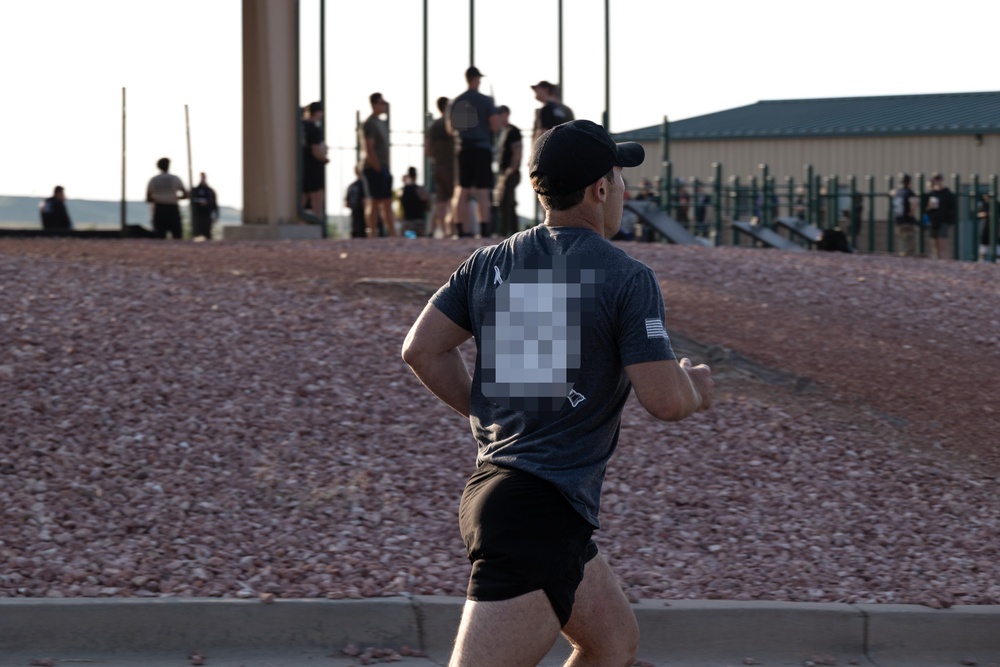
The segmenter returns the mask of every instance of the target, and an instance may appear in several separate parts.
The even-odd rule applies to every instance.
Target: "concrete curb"
[[[253,649],[337,649],[352,643],[362,646],[418,648],[435,661],[445,663],[457,628],[464,599],[452,597],[420,596],[354,600],[281,600],[269,605],[255,600],[162,598],[158,599],[0,599],[0,653],[29,650],[149,651],[228,648]],[[792,660],[795,665],[817,657],[837,659],[837,664],[874,664],[884,667],[923,665],[957,665],[963,660],[975,660],[979,665],[1000,664],[1000,606],[965,606],[942,610],[906,605],[860,605],[812,603],[653,600],[634,605],[641,631],[640,658],[670,665],[741,665],[747,657],[763,665]],[[569,648],[562,641],[552,654],[565,655]]]

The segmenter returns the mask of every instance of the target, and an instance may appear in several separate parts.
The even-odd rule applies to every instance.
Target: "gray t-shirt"
[[[471,426],[478,445],[477,465],[487,462],[533,474],[554,484],[589,523],[599,528],[600,495],[607,464],[617,445],[621,413],[631,387],[624,369],[626,365],[675,358],[664,325],[665,308],[654,272],[590,229],[541,225],[517,234],[498,245],[477,250],[430,300],[433,305],[476,338],[477,354],[471,397]]]
[[[389,164],[389,140],[387,124],[377,116],[373,114],[366,119],[363,125],[362,145],[365,146],[364,139],[370,138],[374,138],[373,151],[380,164],[383,168],[388,168]]]
[[[493,139],[489,124],[489,118],[497,113],[493,98],[485,95],[475,90],[470,89],[455,98],[452,103],[449,110],[452,127],[458,132],[462,148],[478,148],[493,149]]]

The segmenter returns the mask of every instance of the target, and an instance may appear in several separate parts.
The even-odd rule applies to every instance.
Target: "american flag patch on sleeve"
[[[657,319],[646,319],[645,324],[647,336],[648,339],[660,338],[669,339],[669,337],[661,320]]]

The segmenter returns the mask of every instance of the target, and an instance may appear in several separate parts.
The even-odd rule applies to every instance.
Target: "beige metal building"
[[[947,178],[956,173],[966,183],[976,173],[984,183],[991,175],[1000,173],[1000,92],[767,101],[667,124],[668,141],[663,141],[664,127],[659,125],[616,134],[616,140],[641,141],[647,152],[646,163],[624,175],[631,186],[644,178],[652,180],[663,173],[662,164],[666,151],[675,178],[697,178],[704,183],[714,175],[713,163],[720,163],[725,180],[734,175],[744,180],[762,174],[760,164],[765,164],[778,185],[790,177],[800,184],[805,177],[805,165],[813,165],[813,174],[825,177],[836,175],[843,184],[852,175],[857,176],[859,189],[867,187],[865,177],[874,176],[876,189],[884,191],[887,175],[942,172]]]

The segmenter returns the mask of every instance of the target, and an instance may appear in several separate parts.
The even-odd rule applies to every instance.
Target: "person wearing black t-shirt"
[[[302,186],[303,194],[303,208],[312,212],[315,216],[320,217],[325,214],[325,165],[329,162],[328,151],[321,128],[324,112],[322,102],[313,102],[306,109],[306,117],[303,121],[303,182]]]
[[[943,178],[940,173],[936,173],[932,176],[931,189],[926,199],[926,212],[929,218],[932,257],[936,259],[948,259],[950,254],[950,238],[956,218],[957,207],[954,193],[943,184]]]
[[[68,230],[72,229],[72,224],[65,203],[65,194],[63,186],[56,186],[53,192],[53,196],[44,200],[40,208],[41,221],[43,230]]]
[[[509,122],[510,109],[502,104],[498,109],[501,128],[497,135],[498,176],[494,192],[494,205],[499,208],[500,233],[501,237],[509,237],[519,231],[515,194],[516,188],[520,181],[520,167],[523,149],[521,131]]]

